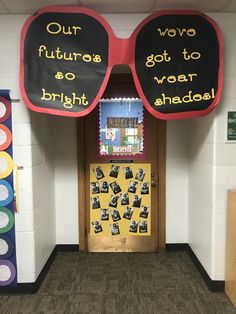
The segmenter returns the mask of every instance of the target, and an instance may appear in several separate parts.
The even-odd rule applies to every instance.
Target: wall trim
[[[188,243],[167,243],[166,246],[166,251],[187,251],[189,246]]]
[[[178,243],[176,244],[166,244],[166,251],[187,251],[192,261],[202,277],[206,284],[209,290],[213,292],[224,292],[225,286],[225,282],[223,279],[222,281],[218,280],[213,280],[211,279],[199,260],[188,243]]]
[[[204,280],[210,291],[215,292],[224,292],[225,286],[225,281],[223,280],[212,280],[199,260],[190,246],[188,244],[188,252],[194,264],[198,270]]]
[[[79,245],[77,244],[57,244],[55,248],[56,248],[56,252],[58,253],[59,252],[79,252]]]
[[[53,262],[58,252],[78,252],[79,250],[79,245],[73,244],[59,244],[55,246],[48,259],[42,270],[37,278],[35,282],[29,283],[19,283],[18,282],[17,287],[8,287],[10,288],[2,287],[0,289],[0,295],[5,294],[33,294],[37,292],[41,286]]]

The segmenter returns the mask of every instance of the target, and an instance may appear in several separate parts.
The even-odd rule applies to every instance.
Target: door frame
[[[166,121],[157,119],[156,120],[158,132],[156,139],[157,147],[157,169],[159,169],[159,175],[157,176],[158,192],[158,250],[165,250],[166,238]],[[88,252],[88,241],[87,237],[88,233],[86,221],[86,171],[85,148],[85,127],[84,118],[77,118],[77,156],[78,178],[78,206],[79,242],[79,248],[81,252]],[[125,81],[124,78],[119,78],[119,80]],[[127,79],[127,75],[125,78]]]

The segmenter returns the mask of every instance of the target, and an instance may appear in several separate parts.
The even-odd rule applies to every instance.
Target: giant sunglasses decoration
[[[32,110],[56,115],[76,117],[84,116],[93,110],[101,98],[107,85],[112,68],[118,64],[127,64],[131,69],[137,91],[147,110],[156,117],[162,119],[173,119],[186,118],[205,115],[215,108],[220,98],[222,90],[223,78],[222,39],[220,30],[216,23],[209,17],[198,11],[160,11],[149,16],[137,26],[130,38],[116,38],[109,24],[97,13],[86,8],[72,7],[47,7],[40,10],[34,15],[29,17],[22,29],[21,38],[20,87],[24,102]]]

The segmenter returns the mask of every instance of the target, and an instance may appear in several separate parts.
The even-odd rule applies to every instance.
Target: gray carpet
[[[0,313],[31,313],[85,313],[96,314],[100,313],[119,314],[148,314],[158,313],[163,314],[168,313],[175,314],[179,313],[187,314],[204,313],[225,314],[236,313],[236,310],[224,293],[214,293],[210,292],[186,252],[168,252],[166,253],[122,253],[118,254],[72,253],[58,253],[56,258],[45,280],[37,294],[13,296],[0,296]]]

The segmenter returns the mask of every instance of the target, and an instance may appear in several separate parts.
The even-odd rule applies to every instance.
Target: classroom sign
[[[85,8],[73,7],[56,7],[44,7],[28,19],[22,29],[21,40],[20,85],[23,99],[28,107],[33,110],[46,113],[67,116],[78,117],[86,115],[91,112],[100,100],[107,85],[112,68],[118,64],[127,64],[131,69],[136,87],[141,99],[148,111],[156,117],[162,119],[177,119],[205,115],[215,108],[221,96],[223,79],[222,36],[219,27],[211,18],[198,11],[161,11],[151,15],[137,26],[130,38],[117,38],[110,26],[102,16],[95,12]]]

